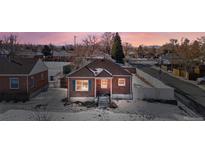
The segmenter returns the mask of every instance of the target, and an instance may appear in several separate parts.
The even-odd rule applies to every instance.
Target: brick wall
[[[99,94],[109,94],[110,93],[110,89],[111,85],[109,84],[111,84],[110,79],[107,79],[108,81],[107,85],[108,83],[107,88],[101,88],[101,79],[97,79],[96,82],[97,86],[96,87],[96,93]]]
[[[41,89],[47,85],[48,85],[48,71],[45,71],[31,76],[29,76],[28,80],[29,78],[28,82],[29,92],[32,93],[40,89]],[[35,83],[33,87],[32,85],[32,78],[33,78]]]
[[[70,98],[71,97],[94,97],[95,95],[95,82],[94,78],[69,78],[68,89]],[[75,91],[73,84],[73,80],[91,80],[91,89],[88,90],[90,91]]]
[[[113,82],[112,86],[113,85],[112,89],[112,93],[115,94],[130,94],[131,92],[130,88],[131,84],[130,82],[131,78],[132,77],[119,76],[117,77],[113,77],[113,79],[112,84]],[[126,82],[125,86],[118,86],[118,79],[120,78],[125,78]]]
[[[3,93],[10,92],[15,92],[13,93],[18,92],[27,92],[27,77],[25,76],[20,76],[22,77],[16,76],[0,76],[0,90],[1,94],[3,91]],[[18,78],[19,80],[19,89],[10,89],[10,78]]]
[[[39,73],[35,75],[29,76],[28,78],[28,82],[29,84],[27,88],[27,76],[0,76],[0,92],[6,93],[7,92],[12,93],[19,92],[23,92],[27,93],[27,89],[28,91],[28,93],[32,93],[42,88],[47,85],[48,85],[48,71],[44,71],[46,72]],[[18,78],[19,80],[19,89],[10,89],[10,78]],[[32,85],[30,85],[31,81],[31,77],[33,77],[35,81],[36,84],[35,85],[32,89],[30,86]],[[41,74],[43,74],[44,78],[41,78]]]

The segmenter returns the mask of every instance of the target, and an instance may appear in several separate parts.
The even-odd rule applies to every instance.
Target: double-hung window
[[[76,80],[76,87],[75,85],[76,89],[74,90],[79,91],[88,91],[89,89],[88,80]]]
[[[126,82],[125,78],[119,78],[118,81],[118,86],[125,86],[126,84],[125,80]]]
[[[10,89],[19,89],[19,79],[17,78],[10,78]]]
[[[107,89],[108,87],[108,80],[106,79],[101,79],[101,88],[103,89]]]

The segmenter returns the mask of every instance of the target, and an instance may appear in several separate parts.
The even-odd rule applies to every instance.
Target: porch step
[[[107,108],[109,104],[110,100],[109,96],[99,96],[98,99],[98,107],[101,108]]]

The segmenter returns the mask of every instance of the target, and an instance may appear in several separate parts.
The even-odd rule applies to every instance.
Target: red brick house
[[[96,96],[104,95],[108,95],[113,99],[117,98],[122,99],[131,99],[132,97],[132,74],[130,73],[125,69],[119,65],[109,60],[105,59],[96,59],[87,65],[73,72],[68,75],[68,97],[71,101],[75,101],[80,100],[78,101],[94,100],[98,97]]]
[[[30,97],[47,88],[48,86],[48,70],[47,68],[41,60],[28,59],[22,58],[0,58],[0,94],[5,96],[6,95],[12,95],[16,94],[17,97],[19,93],[19,95],[21,94],[28,95],[26,96]]]

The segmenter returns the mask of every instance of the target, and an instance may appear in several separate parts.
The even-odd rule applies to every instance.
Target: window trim
[[[101,89],[107,89],[108,87],[108,79],[101,79]],[[102,85],[103,81],[106,81],[106,87],[103,87],[103,83]],[[104,86],[105,86],[105,85],[104,84]]]
[[[124,78],[118,78],[118,86],[123,87],[127,86],[126,85],[126,79]],[[124,84],[120,84],[119,81],[120,80],[124,80]]]
[[[89,80],[76,80],[75,83],[75,91],[80,92],[88,92],[89,90]],[[88,85],[87,89],[85,90],[86,89],[80,90],[78,90],[77,87],[77,82],[80,81],[81,81],[81,86],[82,86],[84,81],[86,81]]]
[[[9,78],[10,84],[10,89],[19,89],[20,86],[19,85],[20,85],[19,78],[17,78],[11,77],[13,78]],[[16,88],[12,88],[11,84],[11,80],[17,80],[18,81],[18,87]]]

